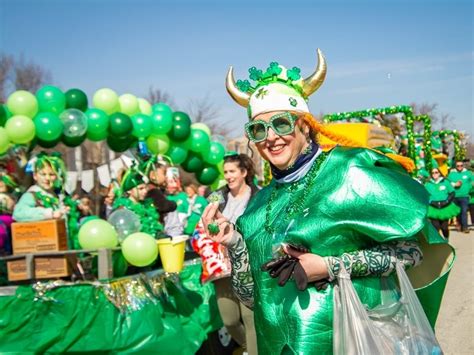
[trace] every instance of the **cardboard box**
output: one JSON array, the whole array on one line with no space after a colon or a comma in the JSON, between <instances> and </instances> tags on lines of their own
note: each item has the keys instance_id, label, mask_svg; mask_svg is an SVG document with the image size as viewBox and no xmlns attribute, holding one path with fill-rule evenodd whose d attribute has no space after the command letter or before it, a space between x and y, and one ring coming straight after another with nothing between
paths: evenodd
<instances>
[{"instance_id":1,"label":"cardboard box","mask_svg":"<svg viewBox=\"0 0 474 355\"><path fill-rule=\"evenodd\" d=\"M27 222L17 222L12 224L12 241L13 253L14 255L30 253L66 250L68 249L68 244L65 220L46 220L45 221Z\"/></svg>"},{"instance_id":2,"label":"cardboard box","mask_svg":"<svg viewBox=\"0 0 474 355\"><path fill-rule=\"evenodd\" d=\"M35 258L35 278L40 279L55 278L69 276L71 273L66 257L61 256L59 257L41 257ZM8 281L14 281L27 280L26 269L26 263L25 258L21 260L10 261L7 263L8 277Z\"/></svg>"}]
</instances>

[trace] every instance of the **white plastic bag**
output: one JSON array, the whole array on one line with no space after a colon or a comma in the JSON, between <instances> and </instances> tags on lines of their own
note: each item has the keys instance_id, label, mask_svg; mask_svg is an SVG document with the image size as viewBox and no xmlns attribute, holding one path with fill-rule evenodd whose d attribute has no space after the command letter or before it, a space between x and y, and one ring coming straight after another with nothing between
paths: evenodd
<instances>
[{"instance_id":1,"label":"white plastic bag","mask_svg":"<svg viewBox=\"0 0 474 355\"><path fill-rule=\"evenodd\" d=\"M353 286L349 275L342 265L338 278L338 286L334 287L333 351L334 355L371 354L432 355L443 354L433 331L419 301L401 264L397 263L396 268L399 281L399 291L396 290L395 285L388 285L390 279L382 278L381 304L368 311L362 304Z\"/></svg>"}]
</instances>

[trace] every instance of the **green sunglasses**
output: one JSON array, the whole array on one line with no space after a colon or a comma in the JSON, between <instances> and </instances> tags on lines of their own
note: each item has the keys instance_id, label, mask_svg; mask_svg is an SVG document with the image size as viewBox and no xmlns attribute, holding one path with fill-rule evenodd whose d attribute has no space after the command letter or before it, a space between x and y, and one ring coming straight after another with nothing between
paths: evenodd
<instances>
[{"instance_id":1,"label":"green sunglasses","mask_svg":"<svg viewBox=\"0 0 474 355\"><path fill-rule=\"evenodd\" d=\"M255 143L261 142L267 139L268 133L268 129L271 128L277 135L281 136L288 135L293 133L295 129L295 123L298 117L288 112L273 115L268 122L261 120L257 120L249 122L245 124L245 129L247 136L249 140Z\"/></svg>"}]
</instances>

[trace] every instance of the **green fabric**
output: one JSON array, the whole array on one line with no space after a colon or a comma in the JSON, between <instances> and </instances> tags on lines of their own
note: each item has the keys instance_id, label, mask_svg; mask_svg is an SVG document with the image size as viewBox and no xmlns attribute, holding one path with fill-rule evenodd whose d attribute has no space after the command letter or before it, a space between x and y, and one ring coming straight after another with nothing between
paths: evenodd
<instances>
[{"instance_id":1,"label":"green fabric","mask_svg":"<svg viewBox=\"0 0 474 355\"><path fill-rule=\"evenodd\" d=\"M454 188L456 197L469 197L469 193L472 187L473 179L473 175L471 171L466 169L461 172L459 172L455 169L449 173L448 178L451 182L455 183L459 181L463 181L462 182L461 186L457 188Z\"/></svg>"},{"instance_id":2,"label":"green fabric","mask_svg":"<svg viewBox=\"0 0 474 355\"><path fill-rule=\"evenodd\" d=\"M187 214L188 209L187 194L183 192L179 192L178 194L172 195L168 195L167 198L168 200L176 202L177 206L176 212L180 213L184 213Z\"/></svg>"},{"instance_id":3,"label":"green fabric","mask_svg":"<svg viewBox=\"0 0 474 355\"><path fill-rule=\"evenodd\" d=\"M74 352L81 353L92 352L103 353L107 352L145 354L194 354L210 332L223 326L218 313L214 290L212 283L201 285L199 279L201 271L200 265L193 265L184 269L180 276L180 283L169 280L165 281L168 296L155 303L148 302L139 310L123 314L107 299L102 291L92 286L84 285L58 288L47 293L54 301L34 301L35 294L30 286L20 286L14 296L0 296L0 353L53 353Z\"/></svg>"},{"instance_id":4,"label":"green fabric","mask_svg":"<svg viewBox=\"0 0 474 355\"><path fill-rule=\"evenodd\" d=\"M455 191L449 180L443 179L436 182L431 180L425 184L425 188L426 188L429 194L429 202L436 201L444 201L448 199L448 194Z\"/></svg>"},{"instance_id":5,"label":"green fabric","mask_svg":"<svg viewBox=\"0 0 474 355\"><path fill-rule=\"evenodd\" d=\"M274 182L259 192L250 202L244 214L237 220L237 227L244 237L248 249L254 282L255 315L259 352L263 354L278 354L289 349L297 353L314 353L323 354L332 353L333 283L326 290L318 291L313 286L304 291L298 291L294 282L289 282L283 287L277 286L277 281L261 270L261 265L272 258L272 246L284 241L309 248L311 252L323 256L339 256L344 253L369 248L374 245L394 240L414 239L419 234L430 231L426 219L428 196L423 186L411 178L395 161L374 151L363 149L352 149L335 147L321 166L310 189L305 191L305 178L293 184L278 184ZM380 302L380 277L353 278L353 284L362 302L371 308ZM291 190L301 198L307 193L305 208L286 225L282 225L283 216L291 212ZM278 189L277 196L269 208L267 204L274 188ZM273 237L263 227L269 222L276 231ZM266 221L268 209L271 220ZM311 176L311 170L306 176Z\"/></svg>"},{"instance_id":6,"label":"green fabric","mask_svg":"<svg viewBox=\"0 0 474 355\"><path fill-rule=\"evenodd\" d=\"M192 235L198 223L205 208L208 204L207 200L204 197L197 195L193 205L190 212L189 209L189 202L190 201L186 200L187 205L188 215L187 223L183 232L188 235Z\"/></svg>"},{"instance_id":7,"label":"green fabric","mask_svg":"<svg viewBox=\"0 0 474 355\"><path fill-rule=\"evenodd\" d=\"M448 220L458 215L460 215L459 214L461 210L459 206L458 207L455 203L451 203L447 206L442 208L438 208L431 206L429 206L428 212L428 216L430 219L443 220Z\"/></svg>"}]
</instances>

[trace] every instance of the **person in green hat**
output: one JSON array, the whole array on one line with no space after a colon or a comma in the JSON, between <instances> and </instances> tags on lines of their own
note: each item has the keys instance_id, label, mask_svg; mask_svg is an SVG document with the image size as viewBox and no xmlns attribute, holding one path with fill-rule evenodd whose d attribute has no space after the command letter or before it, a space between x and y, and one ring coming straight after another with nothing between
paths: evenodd
<instances>
[{"instance_id":1,"label":"person in green hat","mask_svg":"<svg viewBox=\"0 0 474 355\"><path fill-rule=\"evenodd\" d=\"M135 213L139 217L141 225L140 232L146 233L158 239L163 230L163 226L159 221L159 215L152 200L146 197L148 192L148 180L141 171L139 171L137 167L133 166L125 172L121 181L121 196L115 199L112 209L125 208Z\"/></svg>"},{"instance_id":2,"label":"person in green hat","mask_svg":"<svg viewBox=\"0 0 474 355\"><path fill-rule=\"evenodd\" d=\"M461 231L465 233L469 233L468 225L467 220L467 214L469 202L469 194L471 189L474 182L473 176L472 172L464 167L464 162L461 160L456 160L455 165L455 169L451 170L447 178L451 183L454 188L455 196L454 201L460 208L460 212L457 217L458 227Z\"/></svg>"},{"instance_id":3,"label":"person in green hat","mask_svg":"<svg viewBox=\"0 0 474 355\"><path fill-rule=\"evenodd\" d=\"M177 207L177 203L166 198L166 175L167 165L165 161L161 160L159 161L156 156L150 156L144 159L140 165L140 169L149 180L148 187L148 191L146 197L152 200L160 216L160 223L164 224L164 219L168 213L175 211Z\"/></svg>"},{"instance_id":4,"label":"person in green hat","mask_svg":"<svg viewBox=\"0 0 474 355\"><path fill-rule=\"evenodd\" d=\"M34 221L65 218L71 207L64 204L64 196L62 188L66 180L66 171L64 163L60 157L56 155L49 155L43 152L32 159L30 163L32 170L35 183L21 196L14 209L13 214L13 218L18 222Z\"/></svg>"},{"instance_id":5,"label":"person in green hat","mask_svg":"<svg viewBox=\"0 0 474 355\"><path fill-rule=\"evenodd\" d=\"M441 231L444 237L447 239L449 238L449 220L459 214L460 209L454 202L454 188L452 187L450 182L443 177L438 167L434 167L431 172L431 179L424 184L429 194L429 201L428 216L431 222L436 229Z\"/></svg>"}]
</instances>

